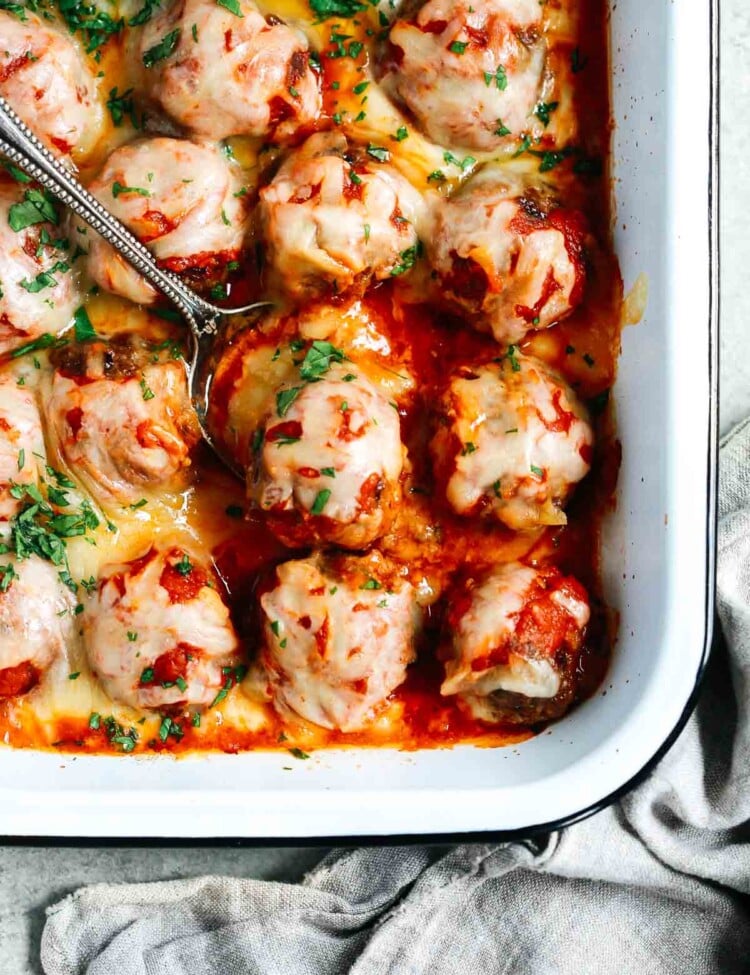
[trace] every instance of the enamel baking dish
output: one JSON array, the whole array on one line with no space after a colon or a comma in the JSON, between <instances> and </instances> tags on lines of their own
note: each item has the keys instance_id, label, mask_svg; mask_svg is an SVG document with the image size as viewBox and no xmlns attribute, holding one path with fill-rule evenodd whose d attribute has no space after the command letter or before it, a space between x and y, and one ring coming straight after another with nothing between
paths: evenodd
<instances>
[{"instance_id":1,"label":"enamel baking dish","mask_svg":"<svg viewBox=\"0 0 750 975\"><path fill-rule=\"evenodd\" d=\"M618 505L606 524L602 561L607 601L620 613L619 637L610 670L599 693L541 735L518 746L406 752L384 749L317 752L309 761L291 761L286 752L198 756L177 760L166 757L70 756L7 750L0 752L0 833L13 836L100 837L125 838L368 839L489 833L509 835L559 826L596 811L641 778L676 737L692 707L708 650L713 616L716 369L715 132L716 78L716 17L707 0L647 3L622 0L611 9L616 217L614 236L626 291L642 272L648 279L648 305L641 324L625 330L615 402L624 458L619 480Z\"/></svg>"}]
</instances>

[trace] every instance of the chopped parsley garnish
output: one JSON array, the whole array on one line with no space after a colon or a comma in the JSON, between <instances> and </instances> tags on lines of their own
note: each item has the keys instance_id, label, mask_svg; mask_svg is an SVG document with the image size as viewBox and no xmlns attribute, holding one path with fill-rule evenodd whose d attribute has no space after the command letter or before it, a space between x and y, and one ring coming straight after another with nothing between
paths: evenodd
<instances>
[{"instance_id":1,"label":"chopped parsley garnish","mask_svg":"<svg viewBox=\"0 0 750 975\"><path fill-rule=\"evenodd\" d=\"M127 631L127 640L130 642L134 642L138 639L138 635L136 632L132 631Z\"/></svg>"},{"instance_id":2,"label":"chopped parsley garnish","mask_svg":"<svg viewBox=\"0 0 750 975\"><path fill-rule=\"evenodd\" d=\"M358 0L309 0L309 6L318 19L318 21L323 21L328 19L337 17L350 19L358 13L367 9L367 4Z\"/></svg>"},{"instance_id":3,"label":"chopped parsley garnish","mask_svg":"<svg viewBox=\"0 0 750 975\"><path fill-rule=\"evenodd\" d=\"M496 129L494 130L494 134L499 137L502 137L511 134L511 130L503 123L502 119L498 119Z\"/></svg>"},{"instance_id":4,"label":"chopped parsley garnish","mask_svg":"<svg viewBox=\"0 0 750 975\"><path fill-rule=\"evenodd\" d=\"M400 253L400 263L391 269L390 273L392 277L400 276L410 270L414 265L422 253L422 246L420 241L418 243Z\"/></svg>"},{"instance_id":5,"label":"chopped parsley garnish","mask_svg":"<svg viewBox=\"0 0 750 975\"><path fill-rule=\"evenodd\" d=\"M371 82L367 81L363 81L354 86L352 90L355 95L359 95L365 92Z\"/></svg>"},{"instance_id":6,"label":"chopped parsley garnish","mask_svg":"<svg viewBox=\"0 0 750 975\"><path fill-rule=\"evenodd\" d=\"M146 382L145 377L142 377L139 383L142 393L142 397L144 401L149 401L155 397L153 390L148 386Z\"/></svg>"},{"instance_id":7,"label":"chopped parsley garnish","mask_svg":"<svg viewBox=\"0 0 750 975\"><path fill-rule=\"evenodd\" d=\"M101 715L93 711L90 715L88 723L89 728L93 730L99 730L101 723Z\"/></svg>"},{"instance_id":8,"label":"chopped parsley garnish","mask_svg":"<svg viewBox=\"0 0 750 975\"><path fill-rule=\"evenodd\" d=\"M370 577L359 587L361 591L362 590L378 590L382 589L382 585L375 578Z\"/></svg>"},{"instance_id":9,"label":"chopped parsley garnish","mask_svg":"<svg viewBox=\"0 0 750 975\"><path fill-rule=\"evenodd\" d=\"M299 760L306 760L310 758L310 755L297 747L293 747L286 750L295 758Z\"/></svg>"},{"instance_id":10,"label":"chopped parsley garnish","mask_svg":"<svg viewBox=\"0 0 750 975\"><path fill-rule=\"evenodd\" d=\"M76 341L80 343L92 340L97 338L97 336L85 307L81 306L74 312L74 333Z\"/></svg>"},{"instance_id":11,"label":"chopped parsley garnish","mask_svg":"<svg viewBox=\"0 0 750 975\"><path fill-rule=\"evenodd\" d=\"M331 491L328 489L323 489L316 495L311 508L311 514L316 515L320 515L323 511L331 495Z\"/></svg>"},{"instance_id":12,"label":"chopped parsley garnish","mask_svg":"<svg viewBox=\"0 0 750 975\"><path fill-rule=\"evenodd\" d=\"M236 519L241 519L244 515L244 510L241 506L237 505L228 505L225 509L225 514L229 517Z\"/></svg>"},{"instance_id":13,"label":"chopped parsley garnish","mask_svg":"<svg viewBox=\"0 0 750 975\"><path fill-rule=\"evenodd\" d=\"M148 22L151 18L155 9L159 7L161 0L145 0L144 6L132 17L128 21L128 26L140 26Z\"/></svg>"},{"instance_id":14,"label":"chopped parsley garnish","mask_svg":"<svg viewBox=\"0 0 750 975\"><path fill-rule=\"evenodd\" d=\"M335 478L336 475L334 467L325 467L320 469L320 475Z\"/></svg>"},{"instance_id":15,"label":"chopped parsley garnish","mask_svg":"<svg viewBox=\"0 0 750 975\"><path fill-rule=\"evenodd\" d=\"M487 87L491 86L494 81L497 90L504 91L507 87L508 83L506 71L503 65L499 65L494 73L484 71L484 80Z\"/></svg>"},{"instance_id":16,"label":"chopped parsley garnish","mask_svg":"<svg viewBox=\"0 0 750 975\"><path fill-rule=\"evenodd\" d=\"M464 54L468 46L468 42L454 41L448 47L450 52L460 56Z\"/></svg>"},{"instance_id":17,"label":"chopped parsley garnish","mask_svg":"<svg viewBox=\"0 0 750 975\"><path fill-rule=\"evenodd\" d=\"M19 282L20 287L32 294L36 294L49 287L55 287L58 283L57 279L53 276L53 272L66 272L70 270L70 265L65 262L56 262L48 271L44 271L37 274L35 278L30 280L23 280Z\"/></svg>"},{"instance_id":18,"label":"chopped parsley garnish","mask_svg":"<svg viewBox=\"0 0 750 975\"><path fill-rule=\"evenodd\" d=\"M245 18L240 7L238 0L216 0L217 4L223 7L239 18Z\"/></svg>"},{"instance_id":19,"label":"chopped parsley garnish","mask_svg":"<svg viewBox=\"0 0 750 975\"><path fill-rule=\"evenodd\" d=\"M544 472L542 468L534 465L530 465L530 469L531 473L540 478L544 476Z\"/></svg>"},{"instance_id":20,"label":"chopped parsley garnish","mask_svg":"<svg viewBox=\"0 0 750 975\"><path fill-rule=\"evenodd\" d=\"M538 102L534 110L534 113L540 120L546 128L549 123L551 114L558 108L559 102L555 101L550 103Z\"/></svg>"},{"instance_id":21,"label":"chopped parsley garnish","mask_svg":"<svg viewBox=\"0 0 750 975\"><path fill-rule=\"evenodd\" d=\"M341 363L347 359L343 351L327 341L315 340L305 356L300 366L300 374L303 379L309 382L317 380L330 369L332 363Z\"/></svg>"},{"instance_id":22,"label":"chopped parsley garnish","mask_svg":"<svg viewBox=\"0 0 750 975\"><path fill-rule=\"evenodd\" d=\"M461 452L461 456L466 456L473 453L478 449L473 442L465 442L462 448Z\"/></svg>"},{"instance_id":23,"label":"chopped parsley garnish","mask_svg":"<svg viewBox=\"0 0 750 975\"><path fill-rule=\"evenodd\" d=\"M18 578L18 574L16 572L14 567L10 562L4 565L0 565L0 592L7 592L14 580Z\"/></svg>"},{"instance_id":24,"label":"chopped parsley garnish","mask_svg":"<svg viewBox=\"0 0 750 975\"><path fill-rule=\"evenodd\" d=\"M427 180L429 182L440 182L445 181L446 178L444 173L440 170L434 170L428 175Z\"/></svg>"},{"instance_id":25,"label":"chopped parsley garnish","mask_svg":"<svg viewBox=\"0 0 750 975\"><path fill-rule=\"evenodd\" d=\"M81 31L84 41L86 53L92 53L106 43L109 37L120 32L124 26L124 20L120 18L116 20L106 13L99 10L95 5L84 0L58 0L57 7L67 26L71 32ZM30 5L33 9L37 9L36 5Z\"/></svg>"},{"instance_id":26,"label":"chopped parsley garnish","mask_svg":"<svg viewBox=\"0 0 750 975\"><path fill-rule=\"evenodd\" d=\"M8 222L11 229L15 232L19 232L31 226L46 222L58 225L59 217L50 195L43 191L33 188L26 191L22 202L13 204L8 210Z\"/></svg>"},{"instance_id":27,"label":"chopped parsley garnish","mask_svg":"<svg viewBox=\"0 0 750 975\"><path fill-rule=\"evenodd\" d=\"M146 68L150 68L156 63L169 57L175 50L179 42L181 32L179 27L165 35L160 41L145 52L142 57L143 64Z\"/></svg>"},{"instance_id":28,"label":"chopped parsley garnish","mask_svg":"<svg viewBox=\"0 0 750 975\"><path fill-rule=\"evenodd\" d=\"M444 160L447 164L451 164L459 167L462 172L476 163L476 159L471 156L467 156L462 160L459 159L449 151L445 151L443 155Z\"/></svg>"},{"instance_id":29,"label":"chopped parsley garnish","mask_svg":"<svg viewBox=\"0 0 750 975\"><path fill-rule=\"evenodd\" d=\"M528 151L531 145L531 137L527 134L523 136L523 137L518 147L514 153L513 152L512 158L516 158Z\"/></svg>"},{"instance_id":30,"label":"chopped parsley garnish","mask_svg":"<svg viewBox=\"0 0 750 975\"><path fill-rule=\"evenodd\" d=\"M122 725L117 722L113 716L107 716L101 720L110 743L119 746L123 752L132 752L135 748L138 738L137 732L134 727L126 731ZM89 726L92 727L90 718Z\"/></svg>"},{"instance_id":31,"label":"chopped parsley garnish","mask_svg":"<svg viewBox=\"0 0 750 975\"><path fill-rule=\"evenodd\" d=\"M73 672L68 675L68 679L71 680L76 680L80 676L80 672Z\"/></svg>"},{"instance_id":32,"label":"chopped parsley garnish","mask_svg":"<svg viewBox=\"0 0 750 975\"><path fill-rule=\"evenodd\" d=\"M124 194L134 194L148 198L152 195L149 190L139 187L133 187L121 184L119 181L115 181L112 186L112 195L115 199Z\"/></svg>"},{"instance_id":33,"label":"chopped parsley garnish","mask_svg":"<svg viewBox=\"0 0 750 975\"><path fill-rule=\"evenodd\" d=\"M402 125L397 129L396 133L389 137L393 140L399 142L403 141L407 139L409 134L406 126Z\"/></svg>"},{"instance_id":34,"label":"chopped parsley garnish","mask_svg":"<svg viewBox=\"0 0 750 975\"><path fill-rule=\"evenodd\" d=\"M302 387L291 387L293 388L284 389L278 392L276 396L276 404L277 412L280 417L285 417L289 409L298 396L302 391Z\"/></svg>"},{"instance_id":35,"label":"chopped parsley garnish","mask_svg":"<svg viewBox=\"0 0 750 975\"><path fill-rule=\"evenodd\" d=\"M189 575L193 571L193 566L186 552L183 554L181 558L173 567L180 575L185 576Z\"/></svg>"},{"instance_id":36,"label":"chopped parsley garnish","mask_svg":"<svg viewBox=\"0 0 750 975\"><path fill-rule=\"evenodd\" d=\"M142 684L148 684L153 682L154 678L154 671L152 667L148 667L143 670L140 677L139 682Z\"/></svg>"},{"instance_id":37,"label":"chopped parsley garnish","mask_svg":"<svg viewBox=\"0 0 750 975\"><path fill-rule=\"evenodd\" d=\"M128 116L134 128L138 128L133 97L133 88L128 89L120 95L116 86L110 90L106 106L110 113L113 125L117 128L121 126L126 116Z\"/></svg>"},{"instance_id":38,"label":"chopped parsley garnish","mask_svg":"<svg viewBox=\"0 0 750 975\"><path fill-rule=\"evenodd\" d=\"M367 148L368 155L380 162L387 162L390 157L390 153L386 148L377 146L370 144Z\"/></svg>"}]
</instances>

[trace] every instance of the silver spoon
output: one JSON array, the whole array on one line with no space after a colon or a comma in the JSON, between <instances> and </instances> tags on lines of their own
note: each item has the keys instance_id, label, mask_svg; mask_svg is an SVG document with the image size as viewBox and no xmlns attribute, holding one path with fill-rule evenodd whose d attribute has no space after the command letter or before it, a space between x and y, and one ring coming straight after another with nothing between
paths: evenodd
<instances>
[{"instance_id":1,"label":"silver spoon","mask_svg":"<svg viewBox=\"0 0 750 975\"><path fill-rule=\"evenodd\" d=\"M187 367L189 395L196 412L204 439L226 466L243 479L244 474L235 461L217 443L207 425L207 420L212 377L211 361L215 340L228 316L245 315L270 306L272 302L258 302L237 308L225 309L215 306L198 295L176 275L159 267L148 249L88 191L54 155L49 151L20 119L4 99L0 96L0 153L55 196L67 207L78 215L101 236L176 307L188 324L192 338L192 357Z\"/></svg>"}]
</instances>

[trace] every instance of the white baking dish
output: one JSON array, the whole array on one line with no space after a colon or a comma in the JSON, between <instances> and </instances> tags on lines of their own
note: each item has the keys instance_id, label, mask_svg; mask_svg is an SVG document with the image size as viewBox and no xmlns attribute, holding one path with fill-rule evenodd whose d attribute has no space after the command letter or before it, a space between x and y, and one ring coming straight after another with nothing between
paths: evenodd
<instances>
[{"instance_id":1,"label":"white baking dish","mask_svg":"<svg viewBox=\"0 0 750 975\"><path fill-rule=\"evenodd\" d=\"M619 431L624 447L618 509L608 522L603 559L608 601L621 613L620 636L612 666L602 691L542 735L519 746L500 749L469 748L408 753L391 750L320 752L307 761L294 761L285 753L187 758L70 757L5 749L0 754L0 833L15 836L257 838L385 837L531 830L571 821L600 807L633 782L671 742L688 713L708 651L713 608L716 368L714 127L716 22L707 0L647 3L622 0L611 8L617 216L615 240L627 289L641 271L649 276L649 301L643 323L625 331L616 399Z\"/></svg>"}]
</instances>

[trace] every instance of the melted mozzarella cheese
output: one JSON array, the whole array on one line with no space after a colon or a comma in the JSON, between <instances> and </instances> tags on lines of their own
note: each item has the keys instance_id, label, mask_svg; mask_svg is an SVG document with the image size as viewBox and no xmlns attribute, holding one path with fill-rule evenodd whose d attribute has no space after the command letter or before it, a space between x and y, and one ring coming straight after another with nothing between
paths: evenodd
<instances>
[{"instance_id":1,"label":"melted mozzarella cheese","mask_svg":"<svg viewBox=\"0 0 750 975\"><path fill-rule=\"evenodd\" d=\"M97 98L96 82L85 61L70 37L25 8L23 21L11 13L0 10L0 94L43 142L56 154L67 156L82 143L90 142L102 122L102 110Z\"/></svg>"},{"instance_id":2,"label":"melted mozzarella cheese","mask_svg":"<svg viewBox=\"0 0 750 975\"><path fill-rule=\"evenodd\" d=\"M261 597L264 628L263 660L275 707L283 714L290 711L322 727L353 731L368 725L391 692L404 680L407 665L414 658L414 642L420 617L413 586L401 580L376 585L374 573L382 571L384 560L375 557L349 560L342 571L316 557L282 564L276 570L276 585Z\"/></svg>"},{"instance_id":3,"label":"melted mozzarella cheese","mask_svg":"<svg viewBox=\"0 0 750 975\"><path fill-rule=\"evenodd\" d=\"M48 401L48 424L67 465L101 502L108 505L138 502L145 491L156 489L175 490L177 478L190 466L190 451L198 439L198 426L188 400L184 368L180 362L146 364L140 374L115 379L87 378L83 383L58 371L53 374Z\"/></svg>"},{"instance_id":4,"label":"melted mozzarella cheese","mask_svg":"<svg viewBox=\"0 0 750 975\"><path fill-rule=\"evenodd\" d=\"M11 375L0 377L0 522L9 520L19 510L21 502L10 494L11 485L35 485L38 481L39 459L44 457L44 442L38 406L33 391L18 386L16 379Z\"/></svg>"},{"instance_id":5,"label":"melted mozzarella cheese","mask_svg":"<svg viewBox=\"0 0 750 975\"><path fill-rule=\"evenodd\" d=\"M489 165L448 200L438 199L433 207L433 227L427 242L429 260L437 276L436 291L438 298L468 315L472 324L491 331L502 344L516 343L530 330L547 328L570 313L582 297L584 272L582 254L587 230L580 214L559 208L541 184L509 178L496 168Z\"/></svg>"},{"instance_id":6,"label":"melted mozzarella cheese","mask_svg":"<svg viewBox=\"0 0 750 975\"><path fill-rule=\"evenodd\" d=\"M113 700L144 709L175 707L199 709L211 703L226 682L221 668L234 665L238 643L227 609L210 575L194 552L173 549L168 551L154 550L131 563L110 565L102 568L96 595L86 602L83 617L83 639L91 668ZM164 673L169 679L163 681L158 662L168 656L171 660ZM176 568L187 556L190 567L184 575ZM201 573L201 577L193 586L192 573ZM173 573L174 581L164 581L167 573Z\"/></svg>"},{"instance_id":7,"label":"melted mozzarella cheese","mask_svg":"<svg viewBox=\"0 0 750 975\"><path fill-rule=\"evenodd\" d=\"M177 271L209 272L209 276L222 276L227 263L238 258L248 229L248 215L240 170L230 165L218 148L170 138L154 138L120 147L108 159L89 189L107 208L147 245L162 266ZM91 277L101 287L141 303L156 301L157 292L102 238L90 230L87 266Z\"/></svg>"},{"instance_id":8,"label":"melted mozzarella cheese","mask_svg":"<svg viewBox=\"0 0 750 975\"><path fill-rule=\"evenodd\" d=\"M398 19L391 28L388 41L394 52L384 84L412 110L424 130L435 142L478 150L492 150L516 140L523 134L541 135L541 125L533 115L534 107L548 96L545 69L546 45L541 32L541 10L536 0L431 0L420 7L414 19Z\"/></svg>"},{"instance_id":9,"label":"melted mozzarella cheese","mask_svg":"<svg viewBox=\"0 0 750 975\"><path fill-rule=\"evenodd\" d=\"M159 11L144 27L140 42L140 55L148 62L148 53L174 31L178 31L178 40L172 52L144 70L144 81L152 96L173 119L200 138L218 140L234 135L273 136L277 140L293 136L298 127L310 125L318 114L321 102L318 79L310 67L307 43L303 35L280 22L268 21L251 0L238 0L240 16L210 0L186 0Z\"/></svg>"},{"instance_id":10,"label":"melted mozzarella cheese","mask_svg":"<svg viewBox=\"0 0 750 975\"><path fill-rule=\"evenodd\" d=\"M291 155L272 182L260 192L259 214L268 249L268 258L283 288L297 299L328 294L339 295L354 288L363 290L370 278L383 279L393 276L395 269L407 269L408 255L416 246L423 207L420 195L398 171L389 165L366 157L364 161L346 158L347 142L339 133L322 133L311 137L301 149Z\"/></svg>"},{"instance_id":11,"label":"melted mozzarella cheese","mask_svg":"<svg viewBox=\"0 0 750 975\"><path fill-rule=\"evenodd\" d=\"M543 525L566 524L566 517L562 508L574 485L588 473L594 436L584 409L568 386L539 362L527 357L508 357L500 362L471 370L451 380L440 408L445 421L439 427L430 447L445 476L446 498L457 513L467 515L479 513L496 517L513 529L524 530Z\"/></svg>"},{"instance_id":12,"label":"melted mozzarella cheese","mask_svg":"<svg viewBox=\"0 0 750 975\"><path fill-rule=\"evenodd\" d=\"M292 511L315 520L308 522L298 538L294 527L291 536L298 544L319 538L353 548L364 548L387 529L392 508L398 501L398 482L404 458L398 413L368 380L343 365L332 368L319 382L279 389L276 402L299 389L289 408L277 406L265 423L263 442L254 476L249 479L249 494L260 509L276 517ZM289 538L285 523L274 518L271 525L283 539Z\"/></svg>"},{"instance_id":13,"label":"melted mozzarella cheese","mask_svg":"<svg viewBox=\"0 0 750 975\"><path fill-rule=\"evenodd\" d=\"M5 591L0 591L0 671L28 662L39 671L45 671L56 658L65 656L74 633L72 611L75 601L72 592L62 584L56 567L36 556L21 560L7 555L2 557L5 578L8 566L12 567L14 574L13 580Z\"/></svg>"},{"instance_id":14,"label":"melted mozzarella cheese","mask_svg":"<svg viewBox=\"0 0 750 975\"><path fill-rule=\"evenodd\" d=\"M22 218L29 187L25 184L9 183L0 181L0 355L9 352L47 332L56 334L69 323L82 298L78 283L78 272L70 267L71 257L59 227L50 222L36 223L16 231L11 224L11 217Z\"/></svg>"},{"instance_id":15,"label":"melted mozzarella cheese","mask_svg":"<svg viewBox=\"0 0 750 975\"><path fill-rule=\"evenodd\" d=\"M539 571L519 563L512 563L494 568L470 592L468 606L454 623L451 635L452 656L446 663L446 675L440 691L443 695L466 694L471 705L482 709L478 715L486 720L491 706L484 707L477 701L499 691L521 695L530 698L551 699L560 692L563 678L569 679L570 675L563 673L558 662L541 647L515 637L520 615L531 599L540 595ZM569 625L582 632L589 619L590 611L580 589L560 590L555 579L549 598L569 616ZM500 650L500 660L492 658Z\"/></svg>"}]
</instances>

